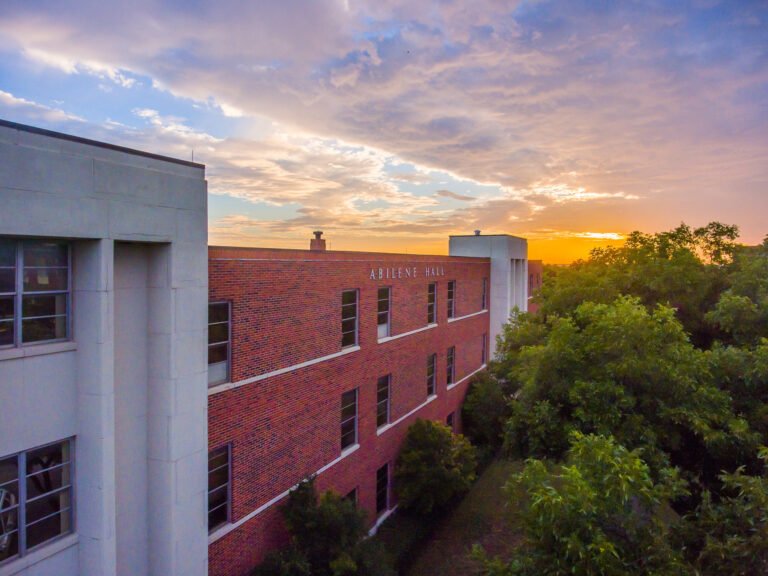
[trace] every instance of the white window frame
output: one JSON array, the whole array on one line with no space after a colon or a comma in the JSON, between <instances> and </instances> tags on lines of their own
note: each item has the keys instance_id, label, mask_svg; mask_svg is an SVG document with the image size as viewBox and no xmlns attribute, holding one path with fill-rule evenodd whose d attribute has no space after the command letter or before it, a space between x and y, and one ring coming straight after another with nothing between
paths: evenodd
<instances>
[{"instance_id":1,"label":"white window frame","mask_svg":"<svg viewBox=\"0 0 768 576\"><path fill-rule=\"evenodd\" d=\"M436 382L437 360L437 353L433 353L428 355L427 360L427 396L429 397L435 395L436 391ZM431 374L429 373L431 368Z\"/></svg>"},{"instance_id":2,"label":"white window frame","mask_svg":"<svg viewBox=\"0 0 768 576\"><path fill-rule=\"evenodd\" d=\"M5 237L0 240L14 244L15 261L12 267L3 266L3 269L14 269L14 292L0 292L0 297L13 297L13 318L4 320L4 322L13 322L13 343L0 345L0 349L5 349L67 341L71 339L72 329L72 251L70 242L53 239L14 239ZM67 285L65 290L24 291L24 273L25 269L24 256L24 247L36 243L53 243L61 245L67 249L66 266L44 266L35 268L61 269L66 268L67 274ZM25 342L23 338L23 326L24 320L42 319L56 317L65 317L65 337L55 338ZM38 317L25 317L23 313L24 297L43 296L55 296L64 294L65 300L65 313Z\"/></svg>"},{"instance_id":3,"label":"white window frame","mask_svg":"<svg viewBox=\"0 0 768 576\"><path fill-rule=\"evenodd\" d=\"M377 428L380 428L390 423L391 415L391 374L379 377L377 380L377 405L376 416ZM380 422L382 406L383 406L384 421ZM382 390L386 390L386 395L382 400L381 395ZM381 383L385 380L385 384L384 388Z\"/></svg>"},{"instance_id":4,"label":"white window frame","mask_svg":"<svg viewBox=\"0 0 768 576\"><path fill-rule=\"evenodd\" d=\"M17 534L17 554L0 561L0 566L4 566L62 538L76 531L75 467L74 438L70 438L45 444L22 452L1 457L0 461L16 458L17 474L15 480L6 481L0 488L0 495L3 491L2 487L17 482L18 499L14 504L8 505L0 511L0 547L6 536L15 533ZM27 484L28 478L38 475L50 470L63 468L69 466L69 476L68 483L27 500L28 489ZM60 533L31 547L27 547L28 533L28 528L47 519L67 512L69 525L67 530ZM68 460L31 473L27 475L27 460L28 454L38 450L60 444L67 444ZM61 493L68 491L69 507L40 518L28 525L26 519L28 505L57 493ZM11 516L6 516L11 510L16 510L16 525L6 535L3 530ZM10 500L4 496L0 501L0 505Z\"/></svg>"},{"instance_id":5,"label":"white window frame","mask_svg":"<svg viewBox=\"0 0 768 576\"><path fill-rule=\"evenodd\" d=\"M456 281L452 280L447 282L447 318L451 319L455 317L455 308L456 286Z\"/></svg>"},{"instance_id":6,"label":"white window frame","mask_svg":"<svg viewBox=\"0 0 768 576\"><path fill-rule=\"evenodd\" d=\"M487 281L488 279L484 277L482 280L482 287L481 306L481 310L486 310L488 305L487 298L488 295L487 290Z\"/></svg>"},{"instance_id":7,"label":"white window frame","mask_svg":"<svg viewBox=\"0 0 768 576\"><path fill-rule=\"evenodd\" d=\"M455 346L452 346L447 349L446 364L446 380L448 385L454 384L455 380Z\"/></svg>"},{"instance_id":8,"label":"white window frame","mask_svg":"<svg viewBox=\"0 0 768 576\"><path fill-rule=\"evenodd\" d=\"M391 474L389 462L388 462L377 468L376 473L376 515L377 517L384 513L390 509L390 494ZM385 505L380 511L379 506L379 495L380 491L379 480L379 472L386 467Z\"/></svg>"},{"instance_id":9,"label":"white window frame","mask_svg":"<svg viewBox=\"0 0 768 576\"><path fill-rule=\"evenodd\" d=\"M392 289L388 286L383 286L377 288L377 335L379 339L390 336L391 330L391 297ZM381 291L386 290L386 298L381 298ZM386 310L382 311L382 303L386 303Z\"/></svg>"},{"instance_id":10,"label":"white window frame","mask_svg":"<svg viewBox=\"0 0 768 576\"><path fill-rule=\"evenodd\" d=\"M357 445L358 441L358 426L359 404L359 395L358 388L346 391L341 395L341 408L340 413L341 417L340 430L340 439L341 451L343 452ZM343 415L344 413L344 408L351 404L344 404L344 396L352 392L354 393L354 406L355 410L353 415L345 419ZM354 425L353 439L349 444L344 445L345 434L344 429L345 424L349 423L351 420Z\"/></svg>"},{"instance_id":11,"label":"white window frame","mask_svg":"<svg viewBox=\"0 0 768 576\"><path fill-rule=\"evenodd\" d=\"M341 303L341 345L342 349L358 345L359 339L359 289L346 289L342 290ZM345 308L350 306L353 304L344 304L344 295L348 293L354 293L354 316L345 318ZM354 329L351 331L344 331L344 322L349 320L354 320ZM344 342L345 334L354 333L354 342L345 344Z\"/></svg>"},{"instance_id":12,"label":"white window frame","mask_svg":"<svg viewBox=\"0 0 768 576\"><path fill-rule=\"evenodd\" d=\"M220 346L223 344L227 344L227 356L225 361L213 364L217 366L223 363L227 364L224 379L210 380L210 369L211 363L208 361L208 387L216 386L231 381L232 351L232 309L231 302L227 301L212 301L207 304L210 315L210 307L216 305L227 305L227 340L210 343L210 335L208 339L208 351L213 346ZM209 315L208 327L209 333L211 325L218 325L226 323L224 322L217 322L211 323Z\"/></svg>"},{"instance_id":13,"label":"white window frame","mask_svg":"<svg viewBox=\"0 0 768 576\"><path fill-rule=\"evenodd\" d=\"M212 533L231 522L232 504L232 444L229 443L212 450L208 451L208 478L210 478L210 474L226 465L227 469L227 479L225 484L211 488L209 483L207 490L207 520L208 532ZM210 526L210 515L212 511L209 503L211 493L225 487L226 489L226 501L224 505L226 508L226 520L214 526ZM226 449L227 455L226 464L212 470L210 468L211 455L222 450ZM212 510L216 510L223 506L219 505Z\"/></svg>"},{"instance_id":14,"label":"white window frame","mask_svg":"<svg viewBox=\"0 0 768 576\"><path fill-rule=\"evenodd\" d=\"M427 295L427 323L428 325L436 323L437 297L437 282L433 282L428 284ZM429 302L431 295L433 298L433 302Z\"/></svg>"}]
</instances>

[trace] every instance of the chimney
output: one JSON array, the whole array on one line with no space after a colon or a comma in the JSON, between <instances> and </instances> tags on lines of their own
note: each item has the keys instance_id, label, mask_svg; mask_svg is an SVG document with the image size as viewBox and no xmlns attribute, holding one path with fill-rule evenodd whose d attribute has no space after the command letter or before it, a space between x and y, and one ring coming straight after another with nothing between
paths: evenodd
<instances>
[{"instance_id":1,"label":"chimney","mask_svg":"<svg viewBox=\"0 0 768 576\"><path fill-rule=\"evenodd\" d=\"M322 231L313 231L315 238L310 240L310 250L315 251L326 251L326 240L321 237L323 233Z\"/></svg>"},{"instance_id":2,"label":"chimney","mask_svg":"<svg viewBox=\"0 0 768 576\"><path fill-rule=\"evenodd\" d=\"M481 230L475 230L474 232L475 236L480 236L481 232Z\"/></svg>"}]
</instances>

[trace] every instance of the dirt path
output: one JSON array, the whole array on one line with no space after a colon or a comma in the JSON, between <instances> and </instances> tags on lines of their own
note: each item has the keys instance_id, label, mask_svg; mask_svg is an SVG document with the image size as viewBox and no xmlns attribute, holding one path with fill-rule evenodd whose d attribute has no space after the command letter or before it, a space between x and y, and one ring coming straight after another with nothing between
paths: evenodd
<instances>
[{"instance_id":1,"label":"dirt path","mask_svg":"<svg viewBox=\"0 0 768 576\"><path fill-rule=\"evenodd\" d=\"M477 565L467 557L473 545L477 543L483 546L490 555L508 556L520 540L520 535L514 529L510 521L510 506L503 487L510 475L521 469L521 463L498 460L488 466L465 499L437 530L432 538L404 576L471 576L476 573Z\"/></svg>"}]
</instances>

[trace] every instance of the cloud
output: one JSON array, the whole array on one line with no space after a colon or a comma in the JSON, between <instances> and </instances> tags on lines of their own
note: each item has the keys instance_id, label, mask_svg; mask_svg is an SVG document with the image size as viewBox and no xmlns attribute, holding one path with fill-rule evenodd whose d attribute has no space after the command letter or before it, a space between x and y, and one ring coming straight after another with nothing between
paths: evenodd
<instances>
[{"instance_id":1,"label":"cloud","mask_svg":"<svg viewBox=\"0 0 768 576\"><path fill-rule=\"evenodd\" d=\"M436 191L435 194L437 196L450 198L461 201L467 202L476 201L476 197L458 194L449 190L442 189Z\"/></svg>"},{"instance_id":2,"label":"cloud","mask_svg":"<svg viewBox=\"0 0 768 576\"><path fill-rule=\"evenodd\" d=\"M325 219L374 234L394 232L436 234L455 227L507 230L530 228L626 230L625 225L654 229L688 220L721 219L748 223L743 228L756 239L764 234L758 214L768 211L764 187L768 179L768 9L760 2L699 4L556 2L422 2L386 0L251 3L229 0L194 5L138 0L130 12L114 10L108 3L7 0L0 5L0 49L70 74L90 74L124 87L140 76L179 98L216 104L224 115L243 122L233 136L216 138L171 115L142 113L140 128L186 156L193 141L196 155L208 162L212 192L275 205L296 204L302 212L286 225L292 229ZM442 207L436 198L402 192L432 181L431 170L493 189L458 212ZM247 131L248 118L266 117L278 126L275 133L253 137ZM386 169L386 162L420 167L412 173ZM600 226L583 228L590 217Z\"/></svg>"},{"instance_id":3,"label":"cloud","mask_svg":"<svg viewBox=\"0 0 768 576\"><path fill-rule=\"evenodd\" d=\"M60 109L51 107L35 102L23 98L17 97L10 93L0 90L0 111L5 109L4 116L11 116L10 112L29 121L42 121L54 123L60 123L81 122L84 120L77 116L66 112Z\"/></svg>"}]
</instances>

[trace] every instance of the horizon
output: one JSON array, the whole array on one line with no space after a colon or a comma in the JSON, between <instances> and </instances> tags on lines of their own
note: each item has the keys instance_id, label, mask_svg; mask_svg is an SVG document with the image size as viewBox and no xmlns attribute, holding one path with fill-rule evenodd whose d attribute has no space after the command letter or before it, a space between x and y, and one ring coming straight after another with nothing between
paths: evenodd
<instances>
[{"instance_id":1,"label":"horizon","mask_svg":"<svg viewBox=\"0 0 768 576\"><path fill-rule=\"evenodd\" d=\"M240 2L196 3L193 10L183 3L141 0L127 12L82 0L30 3L13 0L0 5L0 118L206 164L209 184L209 244L306 249L312 230L322 229L332 249L445 255L448 235L506 233L528 239L530 258L561 265L587 256L592 248L620 244L634 229L653 234L685 223L695 227L714 221L739 225L742 244L759 244L767 234L763 216L768 212L768 6L762 2L693 1L659 5L652 2L610 5L587 2L412 2L292 1L254 5Z\"/></svg>"}]
</instances>

